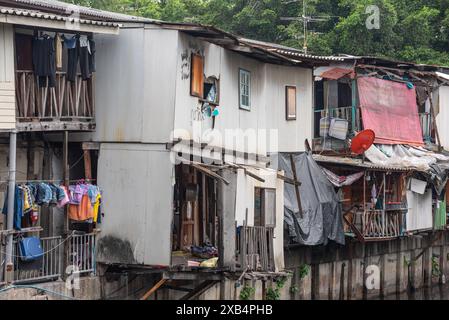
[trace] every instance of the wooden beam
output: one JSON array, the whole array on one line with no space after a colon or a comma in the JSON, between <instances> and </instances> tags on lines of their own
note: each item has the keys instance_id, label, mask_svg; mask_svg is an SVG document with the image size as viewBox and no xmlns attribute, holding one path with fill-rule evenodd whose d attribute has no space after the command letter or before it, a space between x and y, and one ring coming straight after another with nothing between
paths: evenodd
<instances>
[{"instance_id":1,"label":"wooden beam","mask_svg":"<svg viewBox=\"0 0 449 320\"><path fill-rule=\"evenodd\" d=\"M229 182L225 179L219 175L212 171L202 166L197 164L191 163L190 165L201 172L214 178L220 180L226 184L227 185L229 185Z\"/></svg>"},{"instance_id":2,"label":"wooden beam","mask_svg":"<svg viewBox=\"0 0 449 320\"><path fill-rule=\"evenodd\" d=\"M92 174L91 157L90 150L84 150L84 160L85 178L87 180L92 180Z\"/></svg>"},{"instance_id":3,"label":"wooden beam","mask_svg":"<svg viewBox=\"0 0 449 320\"><path fill-rule=\"evenodd\" d=\"M100 148L100 143L94 142L83 142L82 145L82 149L85 150L99 150Z\"/></svg>"},{"instance_id":4,"label":"wooden beam","mask_svg":"<svg viewBox=\"0 0 449 320\"><path fill-rule=\"evenodd\" d=\"M277 175L277 179L278 178L282 180L284 180L285 183L288 183L294 185L301 185L301 183L297 181L295 181L295 180L285 176L278 173Z\"/></svg>"},{"instance_id":5,"label":"wooden beam","mask_svg":"<svg viewBox=\"0 0 449 320\"><path fill-rule=\"evenodd\" d=\"M156 291L168 280L164 278L160 280L149 290L139 299L141 300L146 300Z\"/></svg>"},{"instance_id":6,"label":"wooden beam","mask_svg":"<svg viewBox=\"0 0 449 320\"><path fill-rule=\"evenodd\" d=\"M294 183L295 189L295 190L298 206L300 216L302 219L303 214L301 201L299 187L300 183L297 177L296 168L296 166L294 162L293 156L294 155L290 154L291 167L293 174L295 185Z\"/></svg>"},{"instance_id":7,"label":"wooden beam","mask_svg":"<svg viewBox=\"0 0 449 320\"><path fill-rule=\"evenodd\" d=\"M191 300L197 297L208 290L209 289L219 281L209 280L207 280L202 283L197 287L195 289L188 293L179 300Z\"/></svg>"}]
</instances>

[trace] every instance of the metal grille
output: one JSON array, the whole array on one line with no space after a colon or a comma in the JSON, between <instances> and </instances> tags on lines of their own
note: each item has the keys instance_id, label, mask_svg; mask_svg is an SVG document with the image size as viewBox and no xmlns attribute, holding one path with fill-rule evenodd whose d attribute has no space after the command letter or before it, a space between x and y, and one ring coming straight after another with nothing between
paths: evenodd
<instances>
[{"instance_id":1,"label":"metal grille","mask_svg":"<svg viewBox=\"0 0 449 320\"><path fill-rule=\"evenodd\" d=\"M13 246L14 274L14 283L27 282L56 279L60 278L62 274L62 259L63 241L61 236L56 237L41 238L44 255L40 258L33 261L22 261L20 255L19 242L15 241Z\"/></svg>"},{"instance_id":2,"label":"metal grille","mask_svg":"<svg viewBox=\"0 0 449 320\"><path fill-rule=\"evenodd\" d=\"M96 233L90 233L88 234L76 234L71 237L68 244L68 266L72 265L74 267L73 271L79 272L81 274L87 274L85 273L95 274L96 270L95 267L96 237Z\"/></svg>"}]
</instances>

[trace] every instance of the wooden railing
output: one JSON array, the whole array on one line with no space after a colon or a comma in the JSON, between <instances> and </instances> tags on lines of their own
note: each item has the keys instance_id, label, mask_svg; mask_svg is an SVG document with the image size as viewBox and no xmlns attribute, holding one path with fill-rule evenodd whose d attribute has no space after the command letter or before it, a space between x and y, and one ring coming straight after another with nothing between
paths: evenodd
<instances>
[{"instance_id":1,"label":"wooden railing","mask_svg":"<svg viewBox=\"0 0 449 320\"><path fill-rule=\"evenodd\" d=\"M384 238L392 238L399 237L402 233L402 229L404 216L404 212L400 210L389 211L379 210L366 210L362 215L362 234L366 241L367 240L374 239L378 240Z\"/></svg>"},{"instance_id":2,"label":"wooden railing","mask_svg":"<svg viewBox=\"0 0 449 320\"><path fill-rule=\"evenodd\" d=\"M237 248L238 250L237 261L242 270L253 271L275 271L273 246L274 236L274 227L262 227L258 226L254 227L250 226L243 226L238 228L237 233Z\"/></svg>"},{"instance_id":3,"label":"wooden railing","mask_svg":"<svg viewBox=\"0 0 449 320\"><path fill-rule=\"evenodd\" d=\"M66 72L56 72L56 83L55 87L40 87L37 78L32 71L21 70L16 72L16 85L17 119L20 121L33 121L37 119L47 121L57 120L64 121L90 121L94 119L93 79L83 81L81 75L77 75L75 82L69 82L66 78Z\"/></svg>"}]
</instances>

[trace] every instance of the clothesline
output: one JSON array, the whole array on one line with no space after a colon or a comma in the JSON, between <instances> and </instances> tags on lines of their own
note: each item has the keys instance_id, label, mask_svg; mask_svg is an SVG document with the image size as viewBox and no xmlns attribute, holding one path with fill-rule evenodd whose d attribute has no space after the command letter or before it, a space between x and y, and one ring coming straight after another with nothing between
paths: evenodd
<instances>
[{"instance_id":1,"label":"clothesline","mask_svg":"<svg viewBox=\"0 0 449 320\"><path fill-rule=\"evenodd\" d=\"M39 182L56 183L60 183L64 182L64 179L58 179L48 180L42 179L40 180L16 180L16 184L34 182ZM96 181L96 179L78 179L74 180L67 180L70 182L87 182ZM1 179L0 184L5 183L9 183L9 181L7 180L2 180Z\"/></svg>"}]
</instances>

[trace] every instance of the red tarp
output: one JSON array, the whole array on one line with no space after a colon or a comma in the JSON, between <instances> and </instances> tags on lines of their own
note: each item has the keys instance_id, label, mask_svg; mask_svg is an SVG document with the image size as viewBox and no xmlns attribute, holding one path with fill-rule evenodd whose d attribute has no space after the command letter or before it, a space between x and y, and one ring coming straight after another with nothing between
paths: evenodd
<instances>
[{"instance_id":1,"label":"red tarp","mask_svg":"<svg viewBox=\"0 0 449 320\"><path fill-rule=\"evenodd\" d=\"M406 84L370 77L362 77L357 79L360 104L362 115L363 125L365 129L372 129L376 136L375 143L382 144L398 144L423 145L422 131L419 118L417 105L415 88L409 89Z\"/></svg>"}]
</instances>

